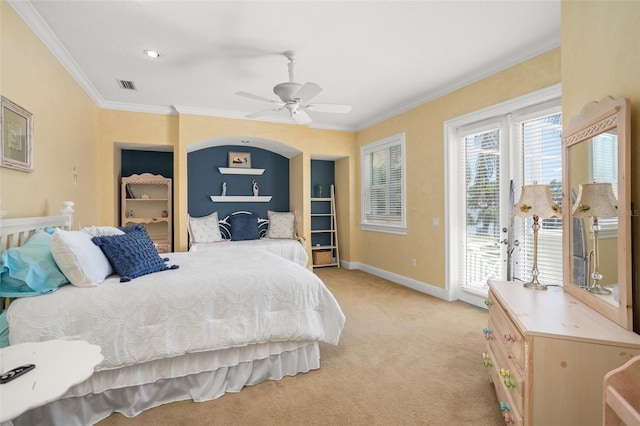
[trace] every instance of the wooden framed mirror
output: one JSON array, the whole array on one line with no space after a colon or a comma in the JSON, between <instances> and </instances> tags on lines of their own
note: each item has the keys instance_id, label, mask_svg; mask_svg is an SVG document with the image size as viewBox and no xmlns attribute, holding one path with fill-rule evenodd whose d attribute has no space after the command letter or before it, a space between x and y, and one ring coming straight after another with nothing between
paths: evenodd
<instances>
[{"instance_id":1,"label":"wooden framed mirror","mask_svg":"<svg viewBox=\"0 0 640 426\"><path fill-rule=\"evenodd\" d=\"M632 307L632 290L630 171L630 108L628 99L607 97L599 101L586 104L578 115L572 118L568 127L563 133L563 222L564 290L608 318L629 330L633 330Z\"/></svg>"}]
</instances>

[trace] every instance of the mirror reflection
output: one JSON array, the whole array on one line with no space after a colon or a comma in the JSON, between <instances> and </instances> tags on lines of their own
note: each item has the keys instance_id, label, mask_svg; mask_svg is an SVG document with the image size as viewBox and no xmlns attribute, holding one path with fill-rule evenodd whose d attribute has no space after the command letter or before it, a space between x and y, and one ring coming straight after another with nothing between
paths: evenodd
<instances>
[{"instance_id":1,"label":"mirror reflection","mask_svg":"<svg viewBox=\"0 0 640 426\"><path fill-rule=\"evenodd\" d=\"M618 219L617 215L618 183L618 142L617 129L613 128L570 147L570 185L571 191L573 231L572 244L572 267L573 283L581 287L614 306L618 306Z\"/></svg>"},{"instance_id":2,"label":"mirror reflection","mask_svg":"<svg viewBox=\"0 0 640 426\"><path fill-rule=\"evenodd\" d=\"M572 207L563 209L563 227L568 231L563 233L564 263L564 291L628 330L633 330L632 270L631 257L630 149L630 108L628 99L607 96L598 101L585 104L578 115L573 117L563 133L563 140L565 145L563 171L563 205Z\"/></svg>"}]
</instances>

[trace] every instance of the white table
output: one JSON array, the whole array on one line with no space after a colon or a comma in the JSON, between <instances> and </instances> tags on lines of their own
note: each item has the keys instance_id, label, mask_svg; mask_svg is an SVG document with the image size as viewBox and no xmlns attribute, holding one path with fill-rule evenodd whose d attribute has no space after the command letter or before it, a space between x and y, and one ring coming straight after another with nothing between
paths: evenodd
<instances>
[{"instance_id":1,"label":"white table","mask_svg":"<svg viewBox=\"0 0 640 426\"><path fill-rule=\"evenodd\" d=\"M34 369L8 383L0 384L0 423L14 418L28 410L55 400L61 396L72 386L85 380L93 374L95 366L103 360L100 347L81 340L68 341L64 340L51 340L42 342L32 342L13 345L0 349L0 372L5 372L25 364L36 364Z\"/></svg>"}]
</instances>

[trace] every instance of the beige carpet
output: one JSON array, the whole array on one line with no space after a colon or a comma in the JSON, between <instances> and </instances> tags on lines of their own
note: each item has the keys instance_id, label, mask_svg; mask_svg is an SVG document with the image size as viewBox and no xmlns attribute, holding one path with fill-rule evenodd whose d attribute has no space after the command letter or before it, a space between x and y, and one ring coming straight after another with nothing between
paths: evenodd
<instances>
[{"instance_id":1,"label":"beige carpet","mask_svg":"<svg viewBox=\"0 0 640 426\"><path fill-rule=\"evenodd\" d=\"M446 302L361 272L335 268L315 269L334 295L348 318L339 346L321 344L321 368L315 371L247 387L239 393L226 395L216 400L198 403L187 401L164 405L147 411L131 420L117 413L100 422L100 426L131 425L504 425L493 388L481 360L485 344L482 332L488 317L486 311L458 302Z\"/></svg>"}]
</instances>

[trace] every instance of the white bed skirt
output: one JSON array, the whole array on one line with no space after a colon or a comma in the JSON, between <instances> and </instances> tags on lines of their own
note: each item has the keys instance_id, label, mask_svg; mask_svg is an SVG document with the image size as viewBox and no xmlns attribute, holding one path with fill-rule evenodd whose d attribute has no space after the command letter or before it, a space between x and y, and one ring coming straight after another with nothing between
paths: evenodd
<instances>
[{"instance_id":1,"label":"white bed skirt","mask_svg":"<svg viewBox=\"0 0 640 426\"><path fill-rule=\"evenodd\" d=\"M273 343L210 353L189 354L169 360L147 363L140 368L128 367L124 369L100 371L86 381L73 387L59 400L31 410L3 425L65 425L87 425L94 424L115 412L119 412L128 417L133 417L148 409L167 403L191 399L197 402L215 399L229 392L239 392L244 386L257 384L266 380L280 380L285 376L290 376L320 368L320 353L318 342L281 342L285 346L297 346L273 353L280 343ZM152 382L125 386L124 382L129 378L136 382L142 381L151 373L160 378ZM217 366L214 370L207 369L206 364ZM261 357L265 351L272 353Z\"/></svg>"}]
</instances>

